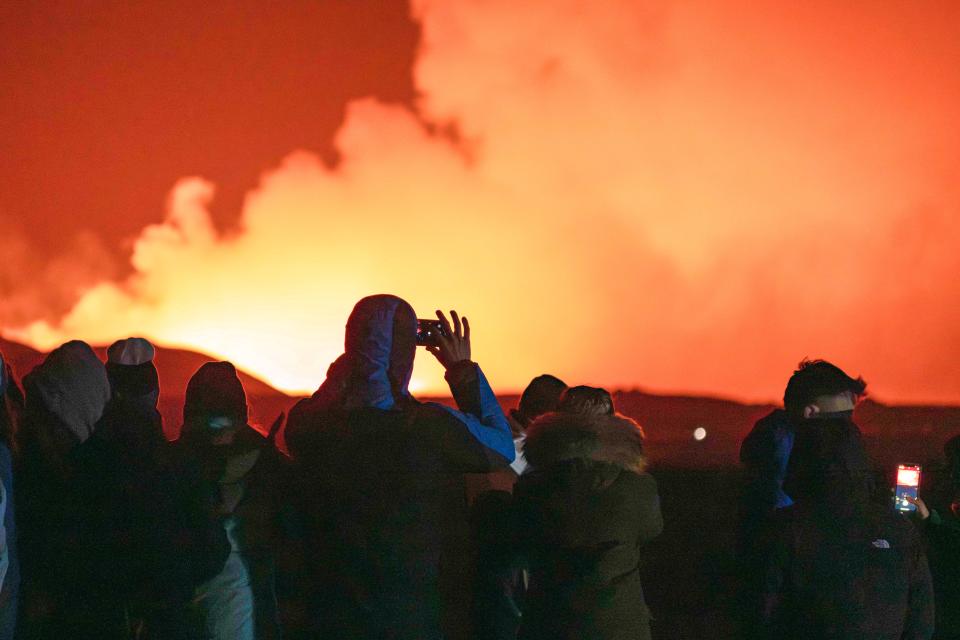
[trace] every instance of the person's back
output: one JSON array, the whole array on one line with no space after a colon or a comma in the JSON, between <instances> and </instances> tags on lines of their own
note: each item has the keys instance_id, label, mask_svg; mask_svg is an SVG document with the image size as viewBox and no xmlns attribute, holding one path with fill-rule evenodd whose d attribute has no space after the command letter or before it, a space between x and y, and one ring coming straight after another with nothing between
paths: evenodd
<instances>
[{"instance_id":1,"label":"person's back","mask_svg":"<svg viewBox=\"0 0 960 640\"><path fill-rule=\"evenodd\" d=\"M478 543L477 558L477 572L473 595L473 623L475 640L515 640L522 617L522 603L526 580L523 563L511 531L512 491L517 480L528 467L523 453L526 428L538 417L556 409L567 386L561 379L549 374L541 374L533 379L522 393L518 407L509 412L508 419L514 438L516 457L510 468L484 474L467 475L468 501L471 507L471 518Z\"/></svg>"},{"instance_id":2,"label":"person's back","mask_svg":"<svg viewBox=\"0 0 960 640\"><path fill-rule=\"evenodd\" d=\"M3 495L2 522L0 522L0 554L3 567L0 579L0 640L12 640L15 632L19 601L20 579L20 566L18 548L18 537L15 508L16 498L13 475L15 458L17 425L23 406L23 396L14 378L12 368L0 355L0 480L3 486Z\"/></svg>"},{"instance_id":3,"label":"person's back","mask_svg":"<svg viewBox=\"0 0 960 640\"><path fill-rule=\"evenodd\" d=\"M280 476L278 454L272 441L249 425L246 394L234 366L228 362L208 362L193 375L186 390L181 437L173 447L175 463L185 475L194 477L196 499L215 517L220 530L217 539L226 539L228 548L225 559L210 578L197 586L195 601L199 610L204 637L220 640L259 640L279 637L281 633L276 601L274 556L279 524L277 485ZM207 519L197 518L198 538L207 537ZM219 541L214 539L214 553L208 555L211 565L220 558Z\"/></svg>"},{"instance_id":4,"label":"person's back","mask_svg":"<svg viewBox=\"0 0 960 640\"><path fill-rule=\"evenodd\" d=\"M331 572L323 608L325 617L343 615L320 623L336 628L339 637L377 637L394 632L399 637L434 637L444 609L439 599L445 589L460 589L467 566L458 566L470 536L462 472L486 470L490 464L481 444L458 438L459 424L443 410L426 405L414 405L402 411L385 411L374 408L360 409L327 424L316 441L317 453L306 458L316 466L317 493L314 507L320 518L318 561ZM440 574L441 557L447 572Z\"/></svg>"},{"instance_id":5,"label":"person's back","mask_svg":"<svg viewBox=\"0 0 960 640\"><path fill-rule=\"evenodd\" d=\"M644 599L639 573L642 546L661 533L663 526L655 480L645 471L641 429L630 419L612 414L558 413L543 415L529 428L525 450L531 469L520 479L515 490L519 540L529 557L531 576L520 633L520 639L595 639L600 640L650 638L649 615Z\"/></svg>"},{"instance_id":6,"label":"person's back","mask_svg":"<svg viewBox=\"0 0 960 640\"><path fill-rule=\"evenodd\" d=\"M769 531L776 512L793 504L793 499L783 487L797 429L801 425L837 416L850 416L866 388L866 383L860 378L853 378L831 363L821 360L803 360L790 378L784 392L784 408L775 410L757 422L741 444L740 457L745 473L745 481L740 498L737 539L737 552L741 582L739 595L741 623L746 632L755 627L753 603L761 586L763 564L768 551Z\"/></svg>"},{"instance_id":7,"label":"person's back","mask_svg":"<svg viewBox=\"0 0 960 640\"><path fill-rule=\"evenodd\" d=\"M454 636L450 630L467 620L467 612L457 594L469 588L469 532L463 475L508 465L513 453L512 439L503 414L478 366L469 360L469 342L465 359L443 359L452 392L462 412L434 404L417 403L405 390L413 364L416 317L408 304L391 296L375 296L359 302L347 324L347 351L332 367L327 380L314 397L299 404L290 414L287 437L292 454L304 478L310 534L315 596L312 616L321 638L393 638L428 639ZM373 369L360 375L363 366Z\"/></svg>"},{"instance_id":8,"label":"person's back","mask_svg":"<svg viewBox=\"0 0 960 640\"><path fill-rule=\"evenodd\" d=\"M42 364L25 377L26 407L20 438L21 465L17 475L18 528L22 569L22 604L17 633L26 638L69 637L77 615L82 613L82 604L69 599L68 593L80 580L78 559L74 552L78 545L80 507L73 498L73 456L75 448L90 437L110 396L109 382L103 365L89 346L74 340L63 345L49 354Z\"/></svg>"},{"instance_id":9,"label":"person's back","mask_svg":"<svg viewBox=\"0 0 960 640\"><path fill-rule=\"evenodd\" d=\"M184 565L192 561L185 540L171 533L182 514L175 498L177 479L169 464L161 417L157 409L159 379L152 361L154 349L147 341L135 338L116 342L108 352L107 372L113 394L91 437L75 449L72 456L74 475L72 494L79 508L78 561L81 567L80 583L75 586L75 598L84 601L82 625L74 634L76 638L130 637L138 627L141 637L154 637L163 628L164 637L172 637L170 619L193 595L193 582L183 577L190 573Z\"/></svg>"},{"instance_id":10,"label":"person's back","mask_svg":"<svg viewBox=\"0 0 960 640\"><path fill-rule=\"evenodd\" d=\"M767 605L774 616L769 637L786 639L819 638L826 640L887 640L931 637L933 606L931 583L921 541L915 528L886 505L876 505L855 520L838 519L827 507L798 505L778 514L774 559L777 567L768 578L774 581L767 589L776 586L777 595L769 598Z\"/></svg>"},{"instance_id":11,"label":"person's back","mask_svg":"<svg viewBox=\"0 0 960 640\"><path fill-rule=\"evenodd\" d=\"M796 504L777 513L772 549L766 561L765 582L762 590L761 617L764 638L821 638L825 640L882 640L931 638L933 627L933 597L930 575L920 538L912 524L896 513L888 502L877 500L872 469L855 426L846 419L832 419L799 430L786 485Z\"/></svg>"}]
</instances>

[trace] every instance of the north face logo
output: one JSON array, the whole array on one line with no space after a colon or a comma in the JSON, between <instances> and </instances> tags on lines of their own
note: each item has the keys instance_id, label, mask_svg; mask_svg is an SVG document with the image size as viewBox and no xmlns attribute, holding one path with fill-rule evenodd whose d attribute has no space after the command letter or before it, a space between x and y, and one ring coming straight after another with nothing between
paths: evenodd
<instances>
[{"instance_id":1,"label":"north face logo","mask_svg":"<svg viewBox=\"0 0 960 640\"><path fill-rule=\"evenodd\" d=\"M871 545L875 548L884 549L890 549L891 547L890 543L884 539L877 539L872 541Z\"/></svg>"}]
</instances>

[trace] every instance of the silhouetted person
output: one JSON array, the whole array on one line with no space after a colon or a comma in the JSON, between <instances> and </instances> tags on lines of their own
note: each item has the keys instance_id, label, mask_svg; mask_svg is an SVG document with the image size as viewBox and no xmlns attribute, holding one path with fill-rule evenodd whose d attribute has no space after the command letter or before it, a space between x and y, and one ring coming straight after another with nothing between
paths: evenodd
<instances>
[{"instance_id":1,"label":"silhouetted person","mask_svg":"<svg viewBox=\"0 0 960 640\"><path fill-rule=\"evenodd\" d=\"M519 480L515 489L519 541L530 558L530 579L519 636L523 640L601 640L650 638L650 614L645 602L639 574L642 547L662 532L663 525L656 482L647 472L642 429L633 420L614 413L610 395L602 389L574 386L561 397L559 411L539 417L528 429L524 448L530 468Z\"/></svg>"},{"instance_id":2,"label":"silhouetted person","mask_svg":"<svg viewBox=\"0 0 960 640\"><path fill-rule=\"evenodd\" d=\"M806 361L801 363L788 382L784 395L784 410L776 410L758 422L742 443L740 457L750 476L751 485L748 495L750 511L767 512L791 505L792 499L782 488L793 442L796 425L803 420L852 415L858 401L865 393L866 385L862 378L853 378L831 363L822 360Z\"/></svg>"},{"instance_id":3,"label":"silhouetted person","mask_svg":"<svg viewBox=\"0 0 960 640\"><path fill-rule=\"evenodd\" d=\"M951 488L949 503L940 509L930 508L922 498L916 500L917 510L915 517L927 542L929 561L933 581L936 605L936 631L933 637L939 640L960 640L960 435L948 441L943 447L948 464Z\"/></svg>"},{"instance_id":4,"label":"silhouetted person","mask_svg":"<svg viewBox=\"0 0 960 640\"><path fill-rule=\"evenodd\" d=\"M841 417L798 425L785 487L795 502L775 515L772 552L766 557L761 602L762 637L781 640L817 638L823 640L921 640L933 636L934 608L931 578L919 535L914 526L892 508L888 494L876 486L876 475L864 449L858 428L848 419Z\"/></svg>"},{"instance_id":5,"label":"silhouetted person","mask_svg":"<svg viewBox=\"0 0 960 640\"><path fill-rule=\"evenodd\" d=\"M312 613L319 638L381 638L431 640L459 637L459 628L469 621L469 552L470 542L463 474L507 466L515 454L509 426L484 375L471 359L469 323L451 311L453 326L438 312L446 334L430 351L446 369L446 378L459 409L416 401L408 392L416 348L417 318L411 306L396 296L376 295L358 301L346 324L345 353L331 365L326 381L311 398L300 402L291 412L287 427L287 443L304 477L310 528L308 557L312 557L315 595Z\"/></svg>"},{"instance_id":6,"label":"silhouetted person","mask_svg":"<svg viewBox=\"0 0 960 640\"><path fill-rule=\"evenodd\" d=\"M167 443L163 435L162 419L157 409L160 388L152 344L142 338L131 338L116 342L109 348L106 368L112 395L92 435L75 449L73 493L79 513L76 525L78 532L77 562L80 569L80 580L72 589L71 599L82 603L73 638L198 638L181 612L193 597L195 582L192 577L196 545L180 533L196 528L189 520L191 511L178 496L183 492L176 472L170 468Z\"/></svg>"},{"instance_id":7,"label":"silhouetted person","mask_svg":"<svg viewBox=\"0 0 960 640\"><path fill-rule=\"evenodd\" d=\"M197 587L196 598L203 631L202 637L218 640L262 640L280 637L280 631L275 589L275 544L279 534L279 500L280 458L273 442L249 425L246 394L233 365L228 362L212 362L203 365L190 380L186 392L181 437L175 444L178 462L184 474L198 478L197 490L228 542L228 553L211 578ZM223 557L211 553L210 562Z\"/></svg>"},{"instance_id":8,"label":"silhouetted person","mask_svg":"<svg viewBox=\"0 0 960 640\"><path fill-rule=\"evenodd\" d=\"M741 499L738 538L738 553L743 584L741 613L745 616L742 621L747 629L756 625L750 617L759 584L761 567L764 561L767 532L776 511L792 504L792 498L782 489L797 426L806 422L839 417L851 417L858 401L865 394L866 384L862 378L853 378L831 363L821 360L803 360L788 382L784 394L784 409L775 410L756 423L741 445L740 458L746 472L746 483Z\"/></svg>"},{"instance_id":9,"label":"silhouetted person","mask_svg":"<svg viewBox=\"0 0 960 640\"><path fill-rule=\"evenodd\" d=\"M24 406L24 397L15 380L12 368L0 355L0 482L2 486L2 503L0 519L0 640L12 640L16 628L17 612L19 602L20 568L15 504L16 496L13 477L17 446L17 428Z\"/></svg>"},{"instance_id":10,"label":"silhouetted person","mask_svg":"<svg viewBox=\"0 0 960 640\"><path fill-rule=\"evenodd\" d=\"M478 640L515 640L521 620L522 600L526 579L522 560L511 532L512 506L511 492L518 477L527 467L523 452L526 428L541 415L556 410L562 393L568 388L563 381L549 374L543 374L534 378L522 393L518 407L509 412L508 419L513 434L516 458L509 468L485 474L468 475L468 493L473 507L472 516L478 539L478 557L473 609L474 621L474 637Z\"/></svg>"},{"instance_id":11,"label":"silhouetted person","mask_svg":"<svg viewBox=\"0 0 960 640\"><path fill-rule=\"evenodd\" d=\"M527 466L523 451L523 445L527 428L535 419L544 414L556 410L562 394L567 389L567 385L560 379L549 374L542 374L532 380L521 396L518 407L509 412L510 427L513 432L516 452L516 457L511 466L518 476L523 473Z\"/></svg>"},{"instance_id":12,"label":"silhouetted person","mask_svg":"<svg viewBox=\"0 0 960 640\"><path fill-rule=\"evenodd\" d=\"M73 495L74 483L73 452L91 436L110 396L109 382L103 364L88 345L79 341L71 341L52 351L43 362L24 378L26 409L20 435L21 466L17 478L17 493L19 549L22 568L21 603L18 638L71 638L76 629L77 603L70 601L70 590L80 582L80 568L76 551L79 546L77 523L82 512Z\"/></svg>"}]
</instances>

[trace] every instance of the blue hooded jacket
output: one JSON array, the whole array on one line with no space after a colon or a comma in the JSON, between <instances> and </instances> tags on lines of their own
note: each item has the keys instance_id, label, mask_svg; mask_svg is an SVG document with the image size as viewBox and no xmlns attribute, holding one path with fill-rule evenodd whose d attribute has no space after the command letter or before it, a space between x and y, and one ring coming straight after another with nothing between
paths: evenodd
<instances>
[{"instance_id":1,"label":"blue hooded jacket","mask_svg":"<svg viewBox=\"0 0 960 640\"><path fill-rule=\"evenodd\" d=\"M407 391L416 350L416 316L411 306L397 297L382 295L361 299L348 319L344 354L331 365L326 381L313 396L295 405L287 422L286 441L304 488L298 492L308 541L314 597L309 598L313 637L414 640L437 640L444 637L464 637L451 627L469 620L469 600L462 599L463 587L471 579L472 537L468 518L464 474L507 467L515 453L510 426L480 368L471 361L456 362L445 374L459 409L414 400Z\"/></svg>"}]
</instances>

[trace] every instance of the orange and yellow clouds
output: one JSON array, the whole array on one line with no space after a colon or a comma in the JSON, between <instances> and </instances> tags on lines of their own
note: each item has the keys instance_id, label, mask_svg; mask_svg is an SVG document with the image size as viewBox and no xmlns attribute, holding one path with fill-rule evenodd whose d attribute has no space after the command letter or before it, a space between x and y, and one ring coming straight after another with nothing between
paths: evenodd
<instances>
[{"instance_id":1,"label":"orange and yellow clouds","mask_svg":"<svg viewBox=\"0 0 960 640\"><path fill-rule=\"evenodd\" d=\"M960 283L960 133L951 115L960 112L960 22L954 9L873 3L839 9L834 3L705 3L419 0L412 9L423 26L423 43L414 74L421 93L417 114L371 101L354 102L335 141L343 161L332 170L308 152L294 151L247 195L240 232L223 238L214 231L207 209L216 187L199 178L185 178L172 188L166 222L145 229L136 242L130 279L94 286L59 323L31 323L16 334L47 348L71 335L101 342L132 333L212 352L288 390L314 389L342 345L342 328L352 303L368 293L393 292L406 297L422 316L450 306L468 313L475 327L475 354L498 389L519 389L534 375L547 370L575 382L771 399L777 396L790 369L802 356L824 356L867 378L879 399L960 402ZM428 391L442 388L441 371L423 358L414 377Z\"/></svg>"}]
</instances>

